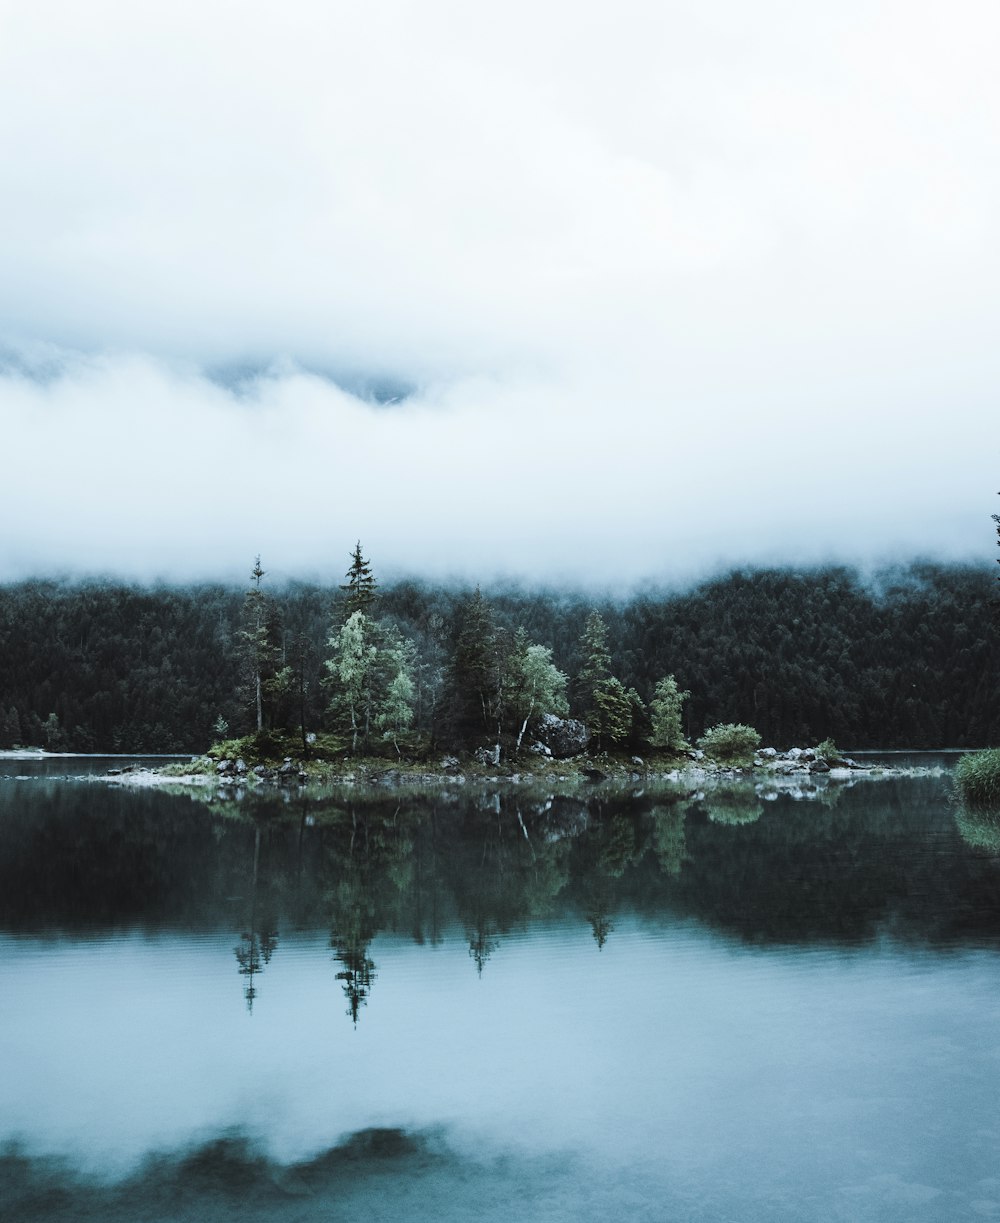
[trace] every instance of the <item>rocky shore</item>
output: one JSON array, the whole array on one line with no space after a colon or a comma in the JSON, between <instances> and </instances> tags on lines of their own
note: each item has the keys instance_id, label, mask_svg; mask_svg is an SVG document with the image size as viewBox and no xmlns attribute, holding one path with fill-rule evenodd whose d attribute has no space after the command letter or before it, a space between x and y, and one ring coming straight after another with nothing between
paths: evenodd
<instances>
[{"instance_id":1,"label":"rocky shore","mask_svg":"<svg viewBox=\"0 0 1000 1223\"><path fill-rule=\"evenodd\" d=\"M846 756L822 756L811 748L762 749L756 753L751 763L736 765L708 759L702 751L691 750L678 757L646 759L638 756L583 755L561 758L531 752L515 762L496 761L488 748L464 757L447 753L433 761L391 763L381 758L343 759L337 762L297 761L289 756L279 763L249 764L241 758L201 756L187 763L155 768L135 764L112 769L103 778L117 785L144 786L210 787L239 797L249 791L289 791L315 786L392 789L477 786L597 786L603 783L626 783L631 785L676 784L697 788L707 785L751 784L762 793L814 787L825 783L939 772L935 769L904 769L863 763Z\"/></svg>"}]
</instances>

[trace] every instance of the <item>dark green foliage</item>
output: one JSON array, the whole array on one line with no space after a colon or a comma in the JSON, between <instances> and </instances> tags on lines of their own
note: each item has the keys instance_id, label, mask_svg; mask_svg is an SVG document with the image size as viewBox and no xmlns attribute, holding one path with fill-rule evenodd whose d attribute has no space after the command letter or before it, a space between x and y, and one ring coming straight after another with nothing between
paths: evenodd
<instances>
[{"instance_id":1,"label":"dark green foliage","mask_svg":"<svg viewBox=\"0 0 1000 1223\"><path fill-rule=\"evenodd\" d=\"M964 756L955 768L954 778L959 794L966 803L974 805L995 807L1000 811L1000 749L987 749Z\"/></svg>"},{"instance_id":2,"label":"dark green foliage","mask_svg":"<svg viewBox=\"0 0 1000 1223\"><path fill-rule=\"evenodd\" d=\"M377 584L372 567L362 553L360 541L358 541L351 556L351 564L346 574L348 581L339 588L346 593L341 610L341 619L344 623L354 612L359 611L369 615L377 594Z\"/></svg>"},{"instance_id":3,"label":"dark green foliage","mask_svg":"<svg viewBox=\"0 0 1000 1223\"><path fill-rule=\"evenodd\" d=\"M611 677L611 657L608 645L608 628L603 618L597 610L593 610L587 618L579 644L580 665L574 684L574 691L578 708L585 721L598 733L602 718L601 709L602 701L598 695ZM602 703L607 704L606 694Z\"/></svg>"},{"instance_id":4,"label":"dark green foliage","mask_svg":"<svg viewBox=\"0 0 1000 1223\"><path fill-rule=\"evenodd\" d=\"M683 709L683 736L692 741L714 722L753 724L765 743L784 748L830 738L845 747L975 747L1000 740L1000 648L992 615L995 602L991 567L917 565L877 573L868 585L847 569L740 571L679 594L646 594L598 609L607 635L600 665L648 702L664 674L692 694ZM255 729L255 719L241 697L239 637L243 591L213 586L158 588L30 581L0 587L0 747L45 744L48 715L54 714L69 751L201 751L213 740L212 726L221 716L234 736ZM469 594L410 581L379 590L379 615L417 645L415 731L447 741L455 697L453 656L462 634L460 612ZM475 702L462 700L461 717L485 730L481 692L502 696L495 685L505 641L522 625L529 640L552 649L554 665L579 678L602 652L582 658L581 638L592 605L566 591L507 591L489 596L489 615L495 650L475 652L471 625L463 665L477 678ZM330 622L330 588L298 583L268 592L281 618L271 629L292 674L278 721L319 731L327 694L320 684Z\"/></svg>"},{"instance_id":5,"label":"dark green foliage","mask_svg":"<svg viewBox=\"0 0 1000 1223\"><path fill-rule=\"evenodd\" d=\"M455 617L455 632L446 699L451 729L461 738L484 734L499 735L502 718L502 645L492 610L477 588L474 594L463 601Z\"/></svg>"},{"instance_id":6,"label":"dark green foliage","mask_svg":"<svg viewBox=\"0 0 1000 1223\"><path fill-rule=\"evenodd\" d=\"M621 745L629 736L632 727L633 707L629 692L616 677L608 677L598 682L594 690L587 724L596 739L598 748Z\"/></svg>"}]
</instances>

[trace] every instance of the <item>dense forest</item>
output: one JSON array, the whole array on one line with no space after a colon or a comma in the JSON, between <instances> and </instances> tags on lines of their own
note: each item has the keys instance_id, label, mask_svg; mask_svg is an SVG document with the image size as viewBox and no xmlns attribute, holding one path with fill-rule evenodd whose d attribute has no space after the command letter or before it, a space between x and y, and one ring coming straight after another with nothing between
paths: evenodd
<instances>
[{"instance_id":1,"label":"dense forest","mask_svg":"<svg viewBox=\"0 0 1000 1223\"><path fill-rule=\"evenodd\" d=\"M566 590L501 589L481 592L405 581L378 587L358 547L345 585L269 587L259 564L246 591L220 585L143 587L95 582L28 581L0 587L0 747L35 745L55 750L134 752L200 752L217 737L270 725L358 733L437 746L486 738L492 720L513 740L540 678L552 684L549 707L591 720L605 718L608 744L642 741L641 717L668 676L683 697L683 735L692 741L710 725L732 721L755 726L765 742L780 747L832 738L843 747L977 747L1000 740L996 696L1000 674L995 581L988 568L917 563L863 577L846 567L736 571L681 593L650 591L596 601ZM352 695L350 659L375 659L365 683L382 685L377 704ZM616 731L601 694L635 714L627 733Z\"/></svg>"}]
</instances>

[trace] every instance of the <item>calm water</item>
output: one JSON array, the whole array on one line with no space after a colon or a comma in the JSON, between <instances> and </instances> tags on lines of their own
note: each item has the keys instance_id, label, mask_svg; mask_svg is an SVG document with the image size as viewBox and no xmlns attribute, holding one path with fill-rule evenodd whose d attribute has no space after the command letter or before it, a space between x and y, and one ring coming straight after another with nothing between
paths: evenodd
<instances>
[{"instance_id":1,"label":"calm water","mask_svg":"<svg viewBox=\"0 0 1000 1223\"><path fill-rule=\"evenodd\" d=\"M69 769L0 761L0 1216L21 1219L318 1219L647 1220L949 1220L1000 1217L1000 833L953 810L947 777L867 782L796 797L740 791L526 796L482 794L293 800L249 805L66 780Z\"/></svg>"}]
</instances>

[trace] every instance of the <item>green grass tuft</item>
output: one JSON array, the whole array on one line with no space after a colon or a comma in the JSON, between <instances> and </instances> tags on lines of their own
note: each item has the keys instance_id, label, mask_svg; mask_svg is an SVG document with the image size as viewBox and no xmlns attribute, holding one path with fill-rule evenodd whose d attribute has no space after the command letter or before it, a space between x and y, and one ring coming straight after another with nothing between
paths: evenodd
<instances>
[{"instance_id":1,"label":"green grass tuft","mask_svg":"<svg viewBox=\"0 0 1000 1223\"><path fill-rule=\"evenodd\" d=\"M958 792L963 801L969 805L1000 808L1000 749L986 749L962 757L955 769L954 778Z\"/></svg>"}]
</instances>

